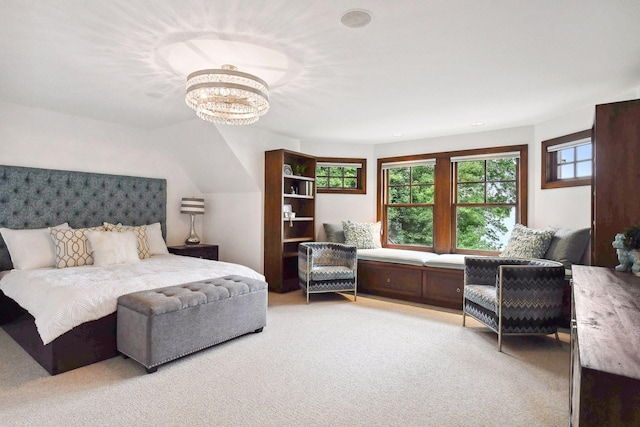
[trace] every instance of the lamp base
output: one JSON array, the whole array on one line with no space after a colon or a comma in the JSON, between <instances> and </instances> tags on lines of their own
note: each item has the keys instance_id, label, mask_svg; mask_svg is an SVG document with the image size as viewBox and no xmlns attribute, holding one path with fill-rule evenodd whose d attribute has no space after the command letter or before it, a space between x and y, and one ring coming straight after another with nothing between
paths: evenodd
<instances>
[{"instance_id":1,"label":"lamp base","mask_svg":"<svg viewBox=\"0 0 640 427\"><path fill-rule=\"evenodd\" d=\"M185 244L188 245L197 245L201 243L201 241L199 237L197 236L190 236L190 237L186 239Z\"/></svg>"},{"instance_id":2,"label":"lamp base","mask_svg":"<svg viewBox=\"0 0 640 427\"><path fill-rule=\"evenodd\" d=\"M188 245L196 245L200 244L201 240L195 231L194 221L195 219L195 215L191 213L190 218L190 234L186 240L185 239L185 244Z\"/></svg>"}]
</instances>

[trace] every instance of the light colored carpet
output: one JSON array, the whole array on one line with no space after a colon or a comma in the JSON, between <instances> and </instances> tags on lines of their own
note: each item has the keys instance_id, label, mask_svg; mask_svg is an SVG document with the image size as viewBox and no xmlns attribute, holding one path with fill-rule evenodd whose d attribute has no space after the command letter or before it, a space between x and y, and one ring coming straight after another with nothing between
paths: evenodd
<instances>
[{"instance_id":1,"label":"light colored carpet","mask_svg":"<svg viewBox=\"0 0 640 427\"><path fill-rule=\"evenodd\" d=\"M461 314L362 296L354 303L349 296L333 294L313 295L311 304L306 306L302 293L297 291L289 294L269 294L268 323L263 333L244 336L171 363L150 374L132 360L119 357L52 377L28 356L13 340L0 330L0 426L13 426L385 426L566 426L568 421L569 353L568 336L561 333L562 347L547 337L506 337L502 353L497 352L497 334L483 330L473 319L461 327Z\"/></svg>"}]
</instances>

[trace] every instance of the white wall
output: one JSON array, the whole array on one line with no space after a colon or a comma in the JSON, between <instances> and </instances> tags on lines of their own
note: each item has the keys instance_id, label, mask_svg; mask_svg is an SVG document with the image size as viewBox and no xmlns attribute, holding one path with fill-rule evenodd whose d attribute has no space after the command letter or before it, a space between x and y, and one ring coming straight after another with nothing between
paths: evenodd
<instances>
[{"instance_id":1,"label":"white wall","mask_svg":"<svg viewBox=\"0 0 640 427\"><path fill-rule=\"evenodd\" d=\"M252 185L241 192L223 191L205 194L205 199L208 204L204 236L207 241L219 244L220 259L224 261L240 263L248 266L259 272L264 272L263 263L264 232L270 232L264 229L264 151L282 148L300 152L299 140L249 127L220 126L218 129L242 172L249 178Z\"/></svg>"},{"instance_id":2,"label":"white wall","mask_svg":"<svg viewBox=\"0 0 640 427\"><path fill-rule=\"evenodd\" d=\"M196 231L204 243L219 244L221 260L243 264L262 272L264 160L264 151L281 148L299 151L299 141L250 127L221 127L196 119L154 131L149 131L7 103L0 103L0 164L102 173L163 178L167 180L167 244L172 245L182 244L189 233L189 215L179 214L181 197L205 197L206 215L196 217Z\"/></svg>"},{"instance_id":3,"label":"white wall","mask_svg":"<svg viewBox=\"0 0 640 427\"><path fill-rule=\"evenodd\" d=\"M375 157L380 158L391 157L415 154L421 154L454 151L490 147L529 144L533 143L534 131L532 126L517 127L491 131L477 132L465 134L430 138L418 140L381 144L375 145Z\"/></svg>"},{"instance_id":4,"label":"white wall","mask_svg":"<svg viewBox=\"0 0 640 427\"><path fill-rule=\"evenodd\" d=\"M0 103L0 164L19 166L150 177L167 179L167 240L169 244L181 244L189 233L188 216L179 214L180 198L186 194L200 195L198 189L184 172L181 167L170 158L154 148L154 141L149 138L148 132L138 129L32 108L6 103Z\"/></svg>"},{"instance_id":5,"label":"white wall","mask_svg":"<svg viewBox=\"0 0 640 427\"><path fill-rule=\"evenodd\" d=\"M529 149L529 213L530 217L529 226L535 228L543 228L550 226L561 228L583 228L590 227L591 215L591 185L586 186L546 189L541 189L542 175L542 141L585 130L590 129L593 123L595 108L590 107L535 125L535 142Z\"/></svg>"},{"instance_id":6,"label":"white wall","mask_svg":"<svg viewBox=\"0 0 640 427\"><path fill-rule=\"evenodd\" d=\"M542 141L585 130L591 129L594 123L595 115L595 105L591 105L548 120L535 125L535 142L529 149L530 164L529 175L529 225L536 228L543 228L547 226L552 226L560 228L583 228L590 227L591 221L591 186L572 187L541 190L542 168ZM630 90L603 98L600 104L636 99L640 96L640 88Z\"/></svg>"}]
</instances>

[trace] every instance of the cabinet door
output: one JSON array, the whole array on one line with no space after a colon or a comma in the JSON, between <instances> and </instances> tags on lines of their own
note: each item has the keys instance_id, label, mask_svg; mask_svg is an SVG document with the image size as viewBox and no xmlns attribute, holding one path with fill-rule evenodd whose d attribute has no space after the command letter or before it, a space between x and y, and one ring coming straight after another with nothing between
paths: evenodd
<instances>
[{"instance_id":1,"label":"cabinet door","mask_svg":"<svg viewBox=\"0 0 640 427\"><path fill-rule=\"evenodd\" d=\"M422 295L422 271L419 269L413 269L406 267L395 267L389 263L380 263L360 261L358 265L358 287L364 291L370 290L375 294L392 297L396 296L401 297L408 297L414 300L419 300Z\"/></svg>"},{"instance_id":2,"label":"cabinet door","mask_svg":"<svg viewBox=\"0 0 640 427\"><path fill-rule=\"evenodd\" d=\"M430 270L424 270L425 280L425 288L423 293L426 303L457 309L462 309L463 299L464 273L462 270L449 270L445 271L439 270Z\"/></svg>"}]
</instances>

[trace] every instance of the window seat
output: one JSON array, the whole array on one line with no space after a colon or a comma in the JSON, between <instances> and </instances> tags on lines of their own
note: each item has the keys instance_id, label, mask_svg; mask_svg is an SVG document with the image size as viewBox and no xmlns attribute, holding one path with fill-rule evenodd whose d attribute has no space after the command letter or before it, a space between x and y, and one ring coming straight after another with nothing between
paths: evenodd
<instances>
[{"instance_id":1,"label":"window seat","mask_svg":"<svg viewBox=\"0 0 640 427\"><path fill-rule=\"evenodd\" d=\"M437 254L429 252L384 248L359 249L357 254L358 258L358 291L364 293L462 310L462 294L464 279L464 255L456 254Z\"/></svg>"}]
</instances>

